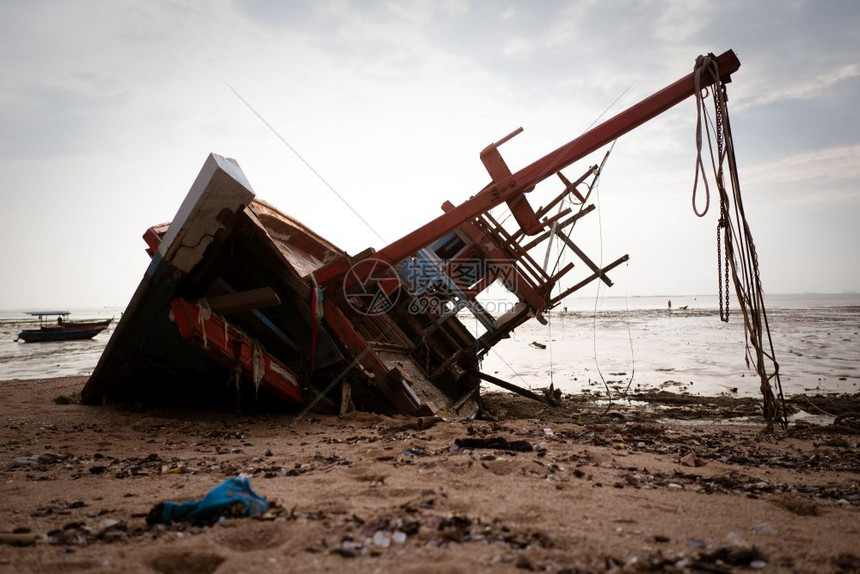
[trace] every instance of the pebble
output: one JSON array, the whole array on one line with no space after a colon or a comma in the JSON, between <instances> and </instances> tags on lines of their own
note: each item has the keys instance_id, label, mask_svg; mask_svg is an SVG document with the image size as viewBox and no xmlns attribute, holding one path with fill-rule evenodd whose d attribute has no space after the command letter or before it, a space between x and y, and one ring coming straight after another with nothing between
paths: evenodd
<instances>
[{"instance_id":1,"label":"pebble","mask_svg":"<svg viewBox=\"0 0 860 574\"><path fill-rule=\"evenodd\" d=\"M35 544L39 537L38 535L30 533L0 533L0 544L4 544L14 546L31 546Z\"/></svg>"},{"instance_id":2,"label":"pebble","mask_svg":"<svg viewBox=\"0 0 860 574\"><path fill-rule=\"evenodd\" d=\"M773 526L768 523L761 523L754 525L751 529L753 533L758 534L770 535L777 534L777 530Z\"/></svg>"},{"instance_id":3,"label":"pebble","mask_svg":"<svg viewBox=\"0 0 860 574\"><path fill-rule=\"evenodd\" d=\"M520 554L516 559L515 566L520 569L530 570L534 570L535 567L531 559L528 555L524 554Z\"/></svg>"},{"instance_id":4,"label":"pebble","mask_svg":"<svg viewBox=\"0 0 860 574\"><path fill-rule=\"evenodd\" d=\"M373 538L373 544L380 548L388 548L391 544L392 539L390 535L386 532L381 530L374 533Z\"/></svg>"},{"instance_id":5,"label":"pebble","mask_svg":"<svg viewBox=\"0 0 860 574\"><path fill-rule=\"evenodd\" d=\"M58 454L49 452L46 452L41 454L36 457L36 462L40 464L54 464L62 460L62 456Z\"/></svg>"}]
</instances>

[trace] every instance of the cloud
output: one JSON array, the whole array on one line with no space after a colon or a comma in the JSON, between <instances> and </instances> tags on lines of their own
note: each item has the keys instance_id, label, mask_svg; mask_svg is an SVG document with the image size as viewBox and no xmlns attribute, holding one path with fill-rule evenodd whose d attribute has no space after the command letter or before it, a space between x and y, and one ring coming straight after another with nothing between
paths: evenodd
<instances>
[{"instance_id":1,"label":"cloud","mask_svg":"<svg viewBox=\"0 0 860 574\"><path fill-rule=\"evenodd\" d=\"M814 151L782 158L771 162L746 168L743 174L744 181L752 185L777 185L803 183L811 184L816 182L840 180L845 181L860 180L860 145L854 145Z\"/></svg>"},{"instance_id":2,"label":"cloud","mask_svg":"<svg viewBox=\"0 0 860 574\"><path fill-rule=\"evenodd\" d=\"M734 48L744 64L730 87L733 126L743 184L762 188L748 195L772 205L816 201L822 207L801 214L830 229L860 188L860 106L855 105L860 88L860 15L855 0L785 1L580 0L365 1L330 0L277 2L242 0L202 4L180 0L105 3L94 0L0 2L0 167L14 196L7 219L24 219L44 206L70 205L68 213L42 216L47 229L62 221L77 221L88 210L113 224L109 231L95 227L79 232L107 268L121 268L125 257L97 236L128 237L137 258L139 231L172 215L207 151L236 156L261 196L289 211L347 249L362 250L369 242L346 211L222 83L227 81L319 171L388 238L402 235L437 214L442 198L460 202L487 182L477 151L521 124L526 132L504 147L503 156L517 170L580 134L622 93L603 120L690 72L697 54ZM609 163L604 184L626 209L637 199L635 216L643 222L663 221L657 202L687 211L693 174L693 106L690 100L622 138ZM74 256L60 247L27 258L66 261ZM19 235L0 228L0 244L13 245ZM570 168L571 176L603 156L598 154ZM667 235L662 223L654 232L655 251ZM129 283L138 281L139 267L124 272ZM317 194L327 202L306 201ZM2 290L0 300L13 300Z\"/></svg>"},{"instance_id":3,"label":"cloud","mask_svg":"<svg viewBox=\"0 0 860 574\"><path fill-rule=\"evenodd\" d=\"M784 100L811 100L827 94L837 84L845 80L860 77L860 64L853 63L837 67L806 81L791 84L783 88L767 92L762 96L754 100L751 104L756 105L767 104Z\"/></svg>"}]
</instances>

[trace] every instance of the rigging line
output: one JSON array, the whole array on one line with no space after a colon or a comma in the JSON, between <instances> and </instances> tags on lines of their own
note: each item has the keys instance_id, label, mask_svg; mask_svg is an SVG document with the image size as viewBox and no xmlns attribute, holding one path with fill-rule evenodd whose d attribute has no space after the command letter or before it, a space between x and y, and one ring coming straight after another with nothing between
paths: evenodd
<instances>
[{"instance_id":1,"label":"rigging line","mask_svg":"<svg viewBox=\"0 0 860 574\"><path fill-rule=\"evenodd\" d=\"M549 364L550 384L550 388L554 390L554 371L553 367L552 344L552 313L551 311L547 313L548 319L547 323L548 333Z\"/></svg>"},{"instance_id":2,"label":"rigging line","mask_svg":"<svg viewBox=\"0 0 860 574\"><path fill-rule=\"evenodd\" d=\"M591 444L585 444L586 449L596 456L616 477L623 484L629 486L628 482L623 475L616 470L616 466L611 461L607 461ZM517 371L496 351L494 347L489 347L498 357L523 383L528 389L533 390ZM566 417L547 401L542 403L553 415L564 419ZM574 440L579 440L586 431L586 427L581 431L573 431Z\"/></svg>"},{"instance_id":3,"label":"rigging line","mask_svg":"<svg viewBox=\"0 0 860 574\"><path fill-rule=\"evenodd\" d=\"M557 253L557 257L550 275L555 277L565 259L566 252L565 245L562 245L562 240L559 233L566 233L569 237L577 221L573 221L568 231L560 230L556 225L557 221L553 223L555 231L550 235L550 242L555 241ZM566 203L574 204L569 197L565 197L559 204L557 214L561 214L564 208ZM558 294L562 293L561 285L557 282L555 286L558 288ZM578 212L582 211L584 205L580 204Z\"/></svg>"},{"instance_id":4,"label":"rigging line","mask_svg":"<svg viewBox=\"0 0 860 574\"><path fill-rule=\"evenodd\" d=\"M579 205L579 212L584 210L593 189L599 186L599 182L605 165L618 140L619 139L615 139L605 154L596 173L595 173L591 184L585 183L588 191ZM554 269L553 276L556 270L560 268L561 261L562 257L566 251L563 246L559 246L559 254ZM572 234L577 222L575 219L570 226L568 231L566 232L568 236ZM568 198L561 202L559 209L560 213L565 201L569 201L574 206L573 201ZM559 290L561 293L561 285L559 284ZM558 238L560 243L560 238ZM601 267L602 269L602 260Z\"/></svg>"},{"instance_id":5,"label":"rigging line","mask_svg":"<svg viewBox=\"0 0 860 574\"><path fill-rule=\"evenodd\" d=\"M275 134L290 151L327 187L336 195L338 199L360 219L370 231L374 233L384 244L388 242L359 214L357 210L350 205L323 177L320 173L309 164L295 148L286 141L284 137L251 106L227 81L223 83L268 127L271 132Z\"/></svg>"},{"instance_id":6,"label":"rigging line","mask_svg":"<svg viewBox=\"0 0 860 574\"><path fill-rule=\"evenodd\" d=\"M597 280L597 284L592 321L593 323L593 356L598 374L606 390L608 402L607 406L607 410L611 409L612 397L610 388L601 371L597 353L597 331L596 324L598 300L599 300L602 281ZM599 268L603 269L603 246L602 223L602 211L599 207L599 186L596 180L589 193L593 190L595 194L595 205L598 205L597 211L598 219L599 243L600 247L599 252Z\"/></svg>"},{"instance_id":7,"label":"rigging line","mask_svg":"<svg viewBox=\"0 0 860 574\"><path fill-rule=\"evenodd\" d=\"M585 131L576 138L567 144L559 155L563 155L597 123L629 90L635 84L635 80L625 88L603 111L602 113L595 118ZM546 168L538 177L537 179L541 179L547 172ZM613 141L612 148L617 139ZM522 194L520 198L525 197Z\"/></svg>"},{"instance_id":8,"label":"rigging line","mask_svg":"<svg viewBox=\"0 0 860 574\"><path fill-rule=\"evenodd\" d=\"M514 368L511 364L506 361L502 355L498 353L494 347L489 347L489 350L493 351L496 356L503 362L520 381L522 381L523 385L530 390L535 390L525 380ZM550 408L552 408L551 405L546 404Z\"/></svg>"},{"instance_id":9,"label":"rigging line","mask_svg":"<svg viewBox=\"0 0 860 574\"><path fill-rule=\"evenodd\" d=\"M276 438L271 441L263 450L262 453L253 458L243 469L239 474L244 474L261 460L265 457L265 453L274 446L308 414L336 384L348 374L370 350L372 344L378 342L390 332L393 327L393 322L369 345L331 381L331 383L320 393L298 414L293 419Z\"/></svg>"},{"instance_id":10,"label":"rigging line","mask_svg":"<svg viewBox=\"0 0 860 574\"><path fill-rule=\"evenodd\" d=\"M627 328L630 351L631 363L631 372L630 379L622 395L626 397L634 379L635 375L635 357L629 318L630 313L629 306L629 262L625 264L625 305L626 309L625 318L625 323Z\"/></svg>"}]
</instances>

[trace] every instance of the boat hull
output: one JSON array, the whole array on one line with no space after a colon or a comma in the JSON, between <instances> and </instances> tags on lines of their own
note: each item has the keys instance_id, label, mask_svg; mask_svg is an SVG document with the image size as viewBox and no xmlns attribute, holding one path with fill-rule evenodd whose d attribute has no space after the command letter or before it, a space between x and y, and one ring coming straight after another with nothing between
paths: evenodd
<instances>
[{"instance_id":1,"label":"boat hull","mask_svg":"<svg viewBox=\"0 0 860 574\"><path fill-rule=\"evenodd\" d=\"M57 329L24 330L18 333L18 339L27 342L52 342L61 341L84 340L91 339L103 331L107 325L93 328Z\"/></svg>"}]
</instances>

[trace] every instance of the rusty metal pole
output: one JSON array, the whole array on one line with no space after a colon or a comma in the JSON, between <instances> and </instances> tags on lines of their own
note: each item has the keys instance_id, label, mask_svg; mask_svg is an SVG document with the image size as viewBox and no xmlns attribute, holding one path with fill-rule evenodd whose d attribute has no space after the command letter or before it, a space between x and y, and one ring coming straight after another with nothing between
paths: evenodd
<instances>
[{"instance_id":1,"label":"rusty metal pole","mask_svg":"<svg viewBox=\"0 0 860 574\"><path fill-rule=\"evenodd\" d=\"M395 264L480 214L504 202L514 201L541 181L671 108L695 93L695 74L691 73L590 130L519 171L500 181L492 183L468 200L370 256L387 262ZM341 277L350 265L346 260L339 259L317 270L314 275L318 284L327 285ZM730 82L730 75L739 69L740 63L733 51L729 50L717 57L722 82ZM701 87L712 85L717 78L702 76Z\"/></svg>"}]
</instances>

